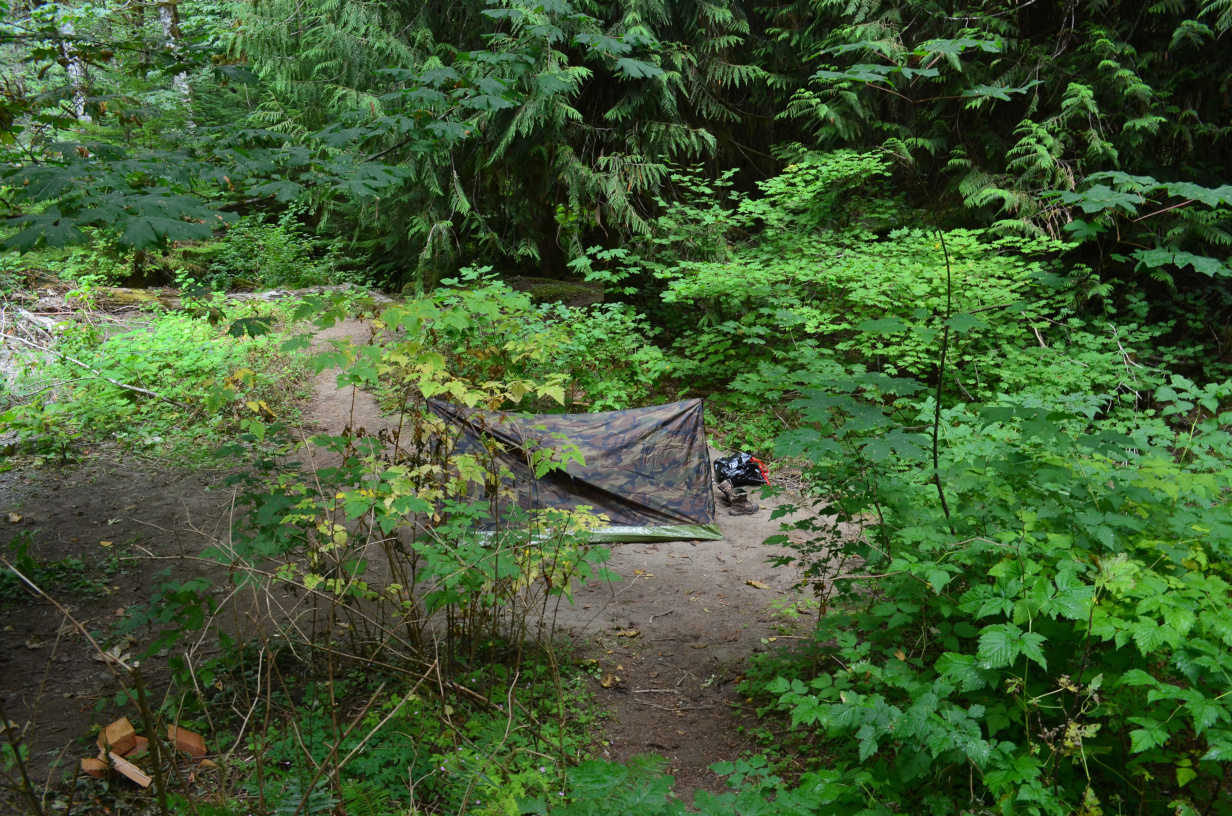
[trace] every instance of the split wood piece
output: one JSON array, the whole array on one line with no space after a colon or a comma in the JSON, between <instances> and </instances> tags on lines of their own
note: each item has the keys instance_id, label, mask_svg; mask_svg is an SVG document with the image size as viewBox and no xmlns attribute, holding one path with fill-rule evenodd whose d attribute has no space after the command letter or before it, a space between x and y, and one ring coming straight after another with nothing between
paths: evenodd
<instances>
[{"instance_id":1,"label":"split wood piece","mask_svg":"<svg viewBox=\"0 0 1232 816\"><path fill-rule=\"evenodd\" d=\"M130 721L125 717L110 723L99 735L97 743L101 751L110 751L122 756L132 750L137 744L137 736L134 728Z\"/></svg>"},{"instance_id":2,"label":"split wood piece","mask_svg":"<svg viewBox=\"0 0 1232 816\"><path fill-rule=\"evenodd\" d=\"M104 778L108 767L106 760L95 758L83 758L81 761L82 772L94 778Z\"/></svg>"},{"instance_id":3,"label":"split wood piece","mask_svg":"<svg viewBox=\"0 0 1232 816\"><path fill-rule=\"evenodd\" d=\"M149 749L149 740L145 737L137 736L135 746L130 750L122 755L127 759L133 759L145 755Z\"/></svg>"},{"instance_id":4,"label":"split wood piece","mask_svg":"<svg viewBox=\"0 0 1232 816\"><path fill-rule=\"evenodd\" d=\"M179 750L183 751L195 758L200 758L206 754L206 748L204 738L198 734L178 726L169 726L168 731L168 736Z\"/></svg>"},{"instance_id":5,"label":"split wood piece","mask_svg":"<svg viewBox=\"0 0 1232 816\"><path fill-rule=\"evenodd\" d=\"M144 788L148 788L152 782L152 778L139 769L137 766L118 755L114 751L109 754L113 767L127 778Z\"/></svg>"}]
</instances>

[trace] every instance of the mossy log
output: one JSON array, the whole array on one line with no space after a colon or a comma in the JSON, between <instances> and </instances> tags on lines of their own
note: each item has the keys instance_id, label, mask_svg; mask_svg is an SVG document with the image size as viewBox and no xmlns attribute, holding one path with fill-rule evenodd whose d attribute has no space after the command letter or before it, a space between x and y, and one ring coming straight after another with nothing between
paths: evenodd
<instances>
[{"instance_id":1,"label":"mossy log","mask_svg":"<svg viewBox=\"0 0 1232 816\"><path fill-rule=\"evenodd\" d=\"M118 287L96 289L92 297L95 307L105 311L144 306L159 305L166 309L177 310L183 307L178 295L154 289L137 289Z\"/></svg>"}]
</instances>

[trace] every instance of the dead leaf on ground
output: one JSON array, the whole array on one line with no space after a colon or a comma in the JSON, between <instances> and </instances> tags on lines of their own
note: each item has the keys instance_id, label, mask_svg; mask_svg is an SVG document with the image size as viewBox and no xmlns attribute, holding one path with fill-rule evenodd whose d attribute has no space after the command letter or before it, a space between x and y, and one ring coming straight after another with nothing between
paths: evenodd
<instances>
[{"instance_id":1,"label":"dead leaf on ground","mask_svg":"<svg viewBox=\"0 0 1232 816\"><path fill-rule=\"evenodd\" d=\"M616 637L621 637L632 638L640 636L641 634L640 630L636 629L628 629L620 631L615 634Z\"/></svg>"},{"instance_id":2,"label":"dead leaf on ground","mask_svg":"<svg viewBox=\"0 0 1232 816\"><path fill-rule=\"evenodd\" d=\"M130 511L134 510L138 508L138 505L134 504L122 508L126 511Z\"/></svg>"},{"instance_id":3,"label":"dead leaf on ground","mask_svg":"<svg viewBox=\"0 0 1232 816\"><path fill-rule=\"evenodd\" d=\"M122 644L118 644L102 653L96 652L90 655L92 660L110 665L122 665L132 659L132 655L124 650L128 647Z\"/></svg>"},{"instance_id":4,"label":"dead leaf on ground","mask_svg":"<svg viewBox=\"0 0 1232 816\"><path fill-rule=\"evenodd\" d=\"M108 527L115 524L120 523L124 520L120 518L115 518L113 519L108 519L107 521Z\"/></svg>"},{"instance_id":5,"label":"dead leaf on ground","mask_svg":"<svg viewBox=\"0 0 1232 816\"><path fill-rule=\"evenodd\" d=\"M771 587L761 582L754 580L746 580L745 584L758 589L767 590L771 589Z\"/></svg>"},{"instance_id":6,"label":"dead leaf on ground","mask_svg":"<svg viewBox=\"0 0 1232 816\"><path fill-rule=\"evenodd\" d=\"M691 648L696 649L702 649L707 648L709 644L692 644Z\"/></svg>"},{"instance_id":7,"label":"dead leaf on ground","mask_svg":"<svg viewBox=\"0 0 1232 816\"><path fill-rule=\"evenodd\" d=\"M100 541L99 544L102 547L111 547L113 544L113 542L108 540L106 541Z\"/></svg>"},{"instance_id":8,"label":"dead leaf on ground","mask_svg":"<svg viewBox=\"0 0 1232 816\"><path fill-rule=\"evenodd\" d=\"M604 688L612 688L618 680L611 674L605 674L600 681L600 685Z\"/></svg>"},{"instance_id":9,"label":"dead leaf on ground","mask_svg":"<svg viewBox=\"0 0 1232 816\"><path fill-rule=\"evenodd\" d=\"M27 649L34 650L42 648L45 644L38 636L33 636L25 641L25 645Z\"/></svg>"},{"instance_id":10,"label":"dead leaf on ground","mask_svg":"<svg viewBox=\"0 0 1232 816\"><path fill-rule=\"evenodd\" d=\"M901 661L906 661L906 654L901 650L896 650L894 654L897 659Z\"/></svg>"},{"instance_id":11,"label":"dead leaf on ground","mask_svg":"<svg viewBox=\"0 0 1232 816\"><path fill-rule=\"evenodd\" d=\"M8 522L14 524L19 523L23 520L23 516L17 513L8 513L7 518Z\"/></svg>"},{"instance_id":12,"label":"dead leaf on ground","mask_svg":"<svg viewBox=\"0 0 1232 816\"><path fill-rule=\"evenodd\" d=\"M739 636L739 632L733 633L725 637L725 642L732 642L737 640Z\"/></svg>"}]
</instances>

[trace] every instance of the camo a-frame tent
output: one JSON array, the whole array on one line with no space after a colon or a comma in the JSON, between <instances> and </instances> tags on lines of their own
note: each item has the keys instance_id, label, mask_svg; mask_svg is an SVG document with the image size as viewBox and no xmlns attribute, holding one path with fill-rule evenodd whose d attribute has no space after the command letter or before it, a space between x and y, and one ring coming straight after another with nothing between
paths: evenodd
<instances>
[{"instance_id":1,"label":"camo a-frame tent","mask_svg":"<svg viewBox=\"0 0 1232 816\"><path fill-rule=\"evenodd\" d=\"M723 538L716 524L709 455L704 432L702 400L698 399L649 408L590 414L536 415L482 411L430 399L429 409L459 429L458 453L475 452L484 448L484 442L497 442L498 460L510 472L496 517L512 515L515 506L525 511L584 507L609 519L609 525L594 532L595 541L632 542ZM530 465L533 452L543 447L559 448L563 442L578 446L585 464L570 461L563 470L554 470L537 479Z\"/></svg>"}]
</instances>

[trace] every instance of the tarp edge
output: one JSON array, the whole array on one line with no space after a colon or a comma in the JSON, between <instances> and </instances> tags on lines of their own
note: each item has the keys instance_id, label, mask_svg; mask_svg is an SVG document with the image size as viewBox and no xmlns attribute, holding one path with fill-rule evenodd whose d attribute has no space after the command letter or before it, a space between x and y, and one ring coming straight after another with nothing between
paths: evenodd
<instances>
[{"instance_id":1,"label":"tarp edge","mask_svg":"<svg viewBox=\"0 0 1232 816\"><path fill-rule=\"evenodd\" d=\"M632 543L695 540L720 540L724 537L716 524L697 525L664 525L639 527L631 526L616 526L600 528L592 531L591 541L599 543Z\"/></svg>"}]
</instances>

